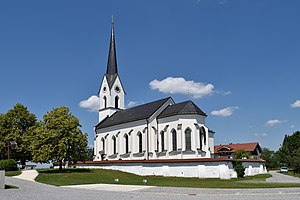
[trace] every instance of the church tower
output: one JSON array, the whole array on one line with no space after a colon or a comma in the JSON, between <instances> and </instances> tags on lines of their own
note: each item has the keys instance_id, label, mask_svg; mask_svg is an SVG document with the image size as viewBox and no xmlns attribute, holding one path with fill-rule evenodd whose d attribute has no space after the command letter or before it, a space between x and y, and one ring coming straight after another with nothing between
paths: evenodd
<instances>
[{"instance_id":1,"label":"church tower","mask_svg":"<svg viewBox=\"0 0 300 200\"><path fill-rule=\"evenodd\" d=\"M99 91L100 104L99 117L99 122L100 122L108 116L110 116L116 112L117 111L124 109L124 100L125 92L119 77L118 72L116 54L115 40L114 27L114 20L112 16L112 21L111 34L107 66L106 72L104 75Z\"/></svg>"}]
</instances>

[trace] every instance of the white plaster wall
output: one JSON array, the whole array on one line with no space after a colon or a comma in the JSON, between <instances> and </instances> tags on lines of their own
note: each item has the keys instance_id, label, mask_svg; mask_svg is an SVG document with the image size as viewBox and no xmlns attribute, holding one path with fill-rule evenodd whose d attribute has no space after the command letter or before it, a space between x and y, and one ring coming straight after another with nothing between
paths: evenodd
<instances>
[{"instance_id":1,"label":"white plaster wall","mask_svg":"<svg viewBox=\"0 0 300 200\"><path fill-rule=\"evenodd\" d=\"M120 155L125 153L125 142L124 135L128 133L129 139L129 150L130 154L138 153L138 137L136 133L141 132L143 139L145 141L146 135L143 131L147 126L146 121L147 120L140 120L133 122L119 125L112 127L105 128L100 130L97 130L96 135L98 135L95 141L94 146L97 151L95 153L96 156L94 160L101 160L100 156L99 151L103 150L103 147L101 141L102 138L105 138L105 152L106 156L105 159L112 160L116 160L120 159ZM117 157L113 159L109 159L108 156L113 154L113 144L112 137L115 136L117 140L117 151L118 155ZM131 155L127 158L121 158L125 160L128 159L144 159L140 157L134 157ZM146 146L145 147L146 143L144 142L143 143L143 150L145 150Z\"/></svg>"},{"instance_id":2,"label":"white plaster wall","mask_svg":"<svg viewBox=\"0 0 300 200\"><path fill-rule=\"evenodd\" d=\"M205 117L198 115L179 115L158 119L159 146L159 152L161 152L161 139L160 135L161 131L166 130L165 135L165 149L167 149L167 153L172 151L172 135L171 130L175 129L177 133L177 149L180 150L185 151L185 131L188 127L192 130L191 135L191 148L196 154L183 154L172 156L168 154L165 156L160 156L159 159L176 158L210 158L211 155L208 148L215 145L210 143L213 142L213 139L209 139L208 128L203 124L205 121ZM200 144L199 131L195 125L196 123L200 127L204 127L206 135L206 144L202 143L202 149L205 153L198 154L197 148L198 149L200 148ZM181 129L177 129L179 124L181 125Z\"/></svg>"},{"instance_id":3,"label":"white plaster wall","mask_svg":"<svg viewBox=\"0 0 300 200\"><path fill-rule=\"evenodd\" d=\"M131 173L143 176L155 175L156 176L162 176L185 177L212 178L229 179L238 177L233 168L232 163L225 161L220 162L200 162L178 163L137 163L115 164L106 164L95 166L91 166L77 165L78 168L97 168L110 169L122 171ZM260 172L258 168L264 167L264 163L250 162L246 162L242 164L247 167L245 171L251 169L254 175L268 173L265 171ZM249 173L245 175L249 177Z\"/></svg>"}]
</instances>

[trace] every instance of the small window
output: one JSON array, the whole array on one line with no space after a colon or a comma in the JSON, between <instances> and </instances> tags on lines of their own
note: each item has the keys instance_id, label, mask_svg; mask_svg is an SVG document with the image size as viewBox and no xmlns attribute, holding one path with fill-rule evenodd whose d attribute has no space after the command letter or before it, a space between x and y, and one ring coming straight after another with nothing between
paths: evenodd
<instances>
[{"instance_id":1,"label":"small window","mask_svg":"<svg viewBox=\"0 0 300 200\"><path fill-rule=\"evenodd\" d=\"M117 95L115 98L115 108L117 108L118 110L119 106L119 97Z\"/></svg>"},{"instance_id":2,"label":"small window","mask_svg":"<svg viewBox=\"0 0 300 200\"><path fill-rule=\"evenodd\" d=\"M173 151L177 151L177 134L175 129L174 129L171 131L172 135L172 149Z\"/></svg>"},{"instance_id":3,"label":"small window","mask_svg":"<svg viewBox=\"0 0 300 200\"><path fill-rule=\"evenodd\" d=\"M103 98L104 109L105 108L107 108L107 99L105 95Z\"/></svg>"},{"instance_id":4,"label":"small window","mask_svg":"<svg viewBox=\"0 0 300 200\"><path fill-rule=\"evenodd\" d=\"M113 154L116 154L117 153L116 148L116 140L115 136L112 137L113 147Z\"/></svg>"},{"instance_id":5,"label":"small window","mask_svg":"<svg viewBox=\"0 0 300 200\"><path fill-rule=\"evenodd\" d=\"M139 153L142 153L142 135L140 131L138 134L138 147Z\"/></svg>"},{"instance_id":6,"label":"small window","mask_svg":"<svg viewBox=\"0 0 300 200\"><path fill-rule=\"evenodd\" d=\"M104 138L101 139L102 146L102 150L105 154L105 142Z\"/></svg>"},{"instance_id":7,"label":"small window","mask_svg":"<svg viewBox=\"0 0 300 200\"><path fill-rule=\"evenodd\" d=\"M164 138L164 134L165 136L164 131L162 131L161 134L161 151L164 151L165 150L164 146L165 148L165 144L163 143L165 143Z\"/></svg>"},{"instance_id":8,"label":"small window","mask_svg":"<svg viewBox=\"0 0 300 200\"><path fill-rule=\"evenodd\" d=\"M128 135L126 134L124 135L125 143L125 153L129 153L129 144Z\"/></svg>"},{"instance_id":9,"label":"small window","mask_svg":"<svg viewBox=\"0 0 300 200\"><path fill-rule=\"evenodd\" d=\"M191 131L188 127L185 131L185 142L186 146L185 150L187 151L191 150Z\"/></svg>"}]
</instances>

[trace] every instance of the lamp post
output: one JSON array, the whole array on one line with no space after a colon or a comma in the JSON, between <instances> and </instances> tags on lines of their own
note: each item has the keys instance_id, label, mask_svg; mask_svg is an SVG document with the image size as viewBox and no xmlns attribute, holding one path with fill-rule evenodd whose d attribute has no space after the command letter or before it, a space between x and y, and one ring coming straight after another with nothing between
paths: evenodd
<instances>
[{"instance_id":1,"label":"lamp post","mask_svg":"<svg viewBox=\"0 0 300 200\"><path fill-rule=\"evenodd\" d=\"M10 151L12 150L16 150L17 147L17 143L14 141L9 141L8 143L7 141L8 155L8 159L10 159Z\"/></svg>"}]
</instances>

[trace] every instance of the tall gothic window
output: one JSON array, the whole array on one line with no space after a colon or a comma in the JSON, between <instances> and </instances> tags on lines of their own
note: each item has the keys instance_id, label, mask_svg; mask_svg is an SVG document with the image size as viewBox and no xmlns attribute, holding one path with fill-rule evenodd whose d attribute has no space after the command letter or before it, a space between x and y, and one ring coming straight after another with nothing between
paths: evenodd
<instances>
[{"instance_id":1,"label":"tall gothic window","mask_svg":"<svg viewBox=\"0 0 300 200\"><path fill-rule=\"evenodd\" d=\"M103 98L104 109L105 108L107 108L107 99L105 95Z\"/></svg>"},{"instance_id":2,"label":"tall gothic window","mask_svg":"<svg viewBox=\"0 0 300 200\"><path fill-rule=\"evenodd\" d=\"M116 140L115 136L112 137L113 147L113 154L116 154L117 153L116 148L117 144L116 146Z\"/></svg>"},{"instance_id":3,"label":"tall gothic window","mask_svg":"<svg viewBox=\"0 0 300 200\"><path fill-rule=\"evenodd\" d=\"M128 135L126 134L124 135L125 143L125 153L129 153L129 142Z\"/></svg>"},{"instance_id":4,"label":"tall gothic window","mask_svg":"<svg viewBox=\"0 0 300 200\"><path fill-rule=\"evenodd\" d=\"M200 142L199 140L200 144L200 148L202 151L202 143L203 141L205 145L206 142L205 139L206 141L206 135L204 127L201 127L200 130L200 136L199 134Z\"/></svg>"},{"instance_id":5,"label":"tall gothic window","mask_svg":"<svg viewBox=\"0 0 300 200\"><path fill-rule=\"evenodd\" d=\"M191 150L191 131L188 127L185 131L185 148L186 146L185 150Z\"/></svg>"},{"instance_id":6,"label":"tall gothic window","mask_svg":"<svg viewBox=\"0 0 300 200\"><path fill-rule=\"evenodd\" d=\"M115 108L119 108L119 97L117 95L115 98Z\"/></svg>"},{"instance_id":7,"label":"tall gothic window","mask_svg":"<svg viewBox=\"0 0 300 200\"><path fill-rule=\"evenodd\" d=\"M173 151L177 151L177 134L175 129L174 129L171 131L172 135L172 149Z\"/></svg>"},{"instance_id":8,"label":"tall gothic window","mask_svg":"<svg viewBox=\"0 0 300 200\"><path fill-rule=\"evenodd\" d=\"M138 132L138 149L141 154L142 151L142 136L141 132Z\"/></svg>"},{"instance_id":9,"label":"tall gothic window","mask_svg":"<svg viewBox=\"0 0 300 200\"><path fill-rule=\"evenodd\" d=\"M165 144L164 135L165 135L163 130L161 133L161 151L164 151L165 150L164 146L165 148Z\"/></svg>"},{"instance_id":10,"label":"tall gothic window","mask_svg":"<svg viewBox=\"0 0 300 200\"><path fill-rule=\"evenodd\" d=\"M102 147L103 152L105 152L105 142L104 138L101 139Z\"/></svg>"}]
</instances>

